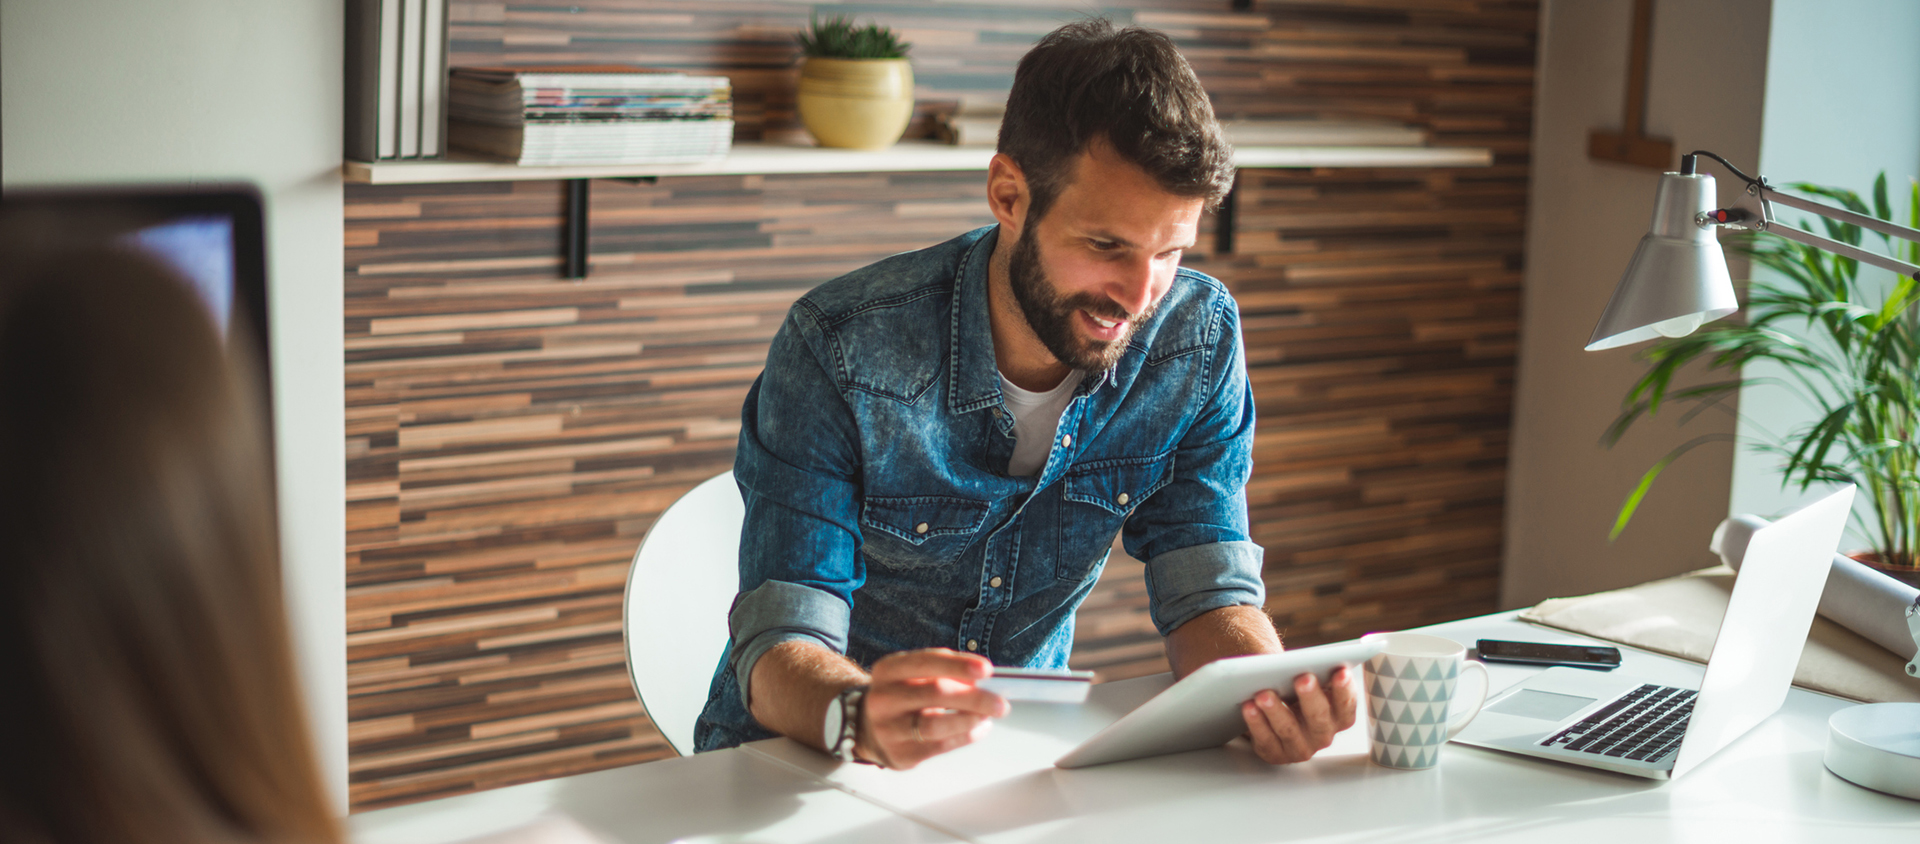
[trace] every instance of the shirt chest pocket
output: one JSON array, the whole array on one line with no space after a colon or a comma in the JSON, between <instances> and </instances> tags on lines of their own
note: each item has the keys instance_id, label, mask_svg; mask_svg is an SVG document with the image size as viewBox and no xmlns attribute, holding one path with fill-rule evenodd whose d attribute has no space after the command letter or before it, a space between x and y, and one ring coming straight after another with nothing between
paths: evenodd
<instances>
[{"instance_id":1,"label":"shirt chest pocket","mask_svg":"<svg viewBox=\"0 0 1920 844\"><path fill-rule=\"evenodd\" d=\"M940 496L896 497L867 496L862 507L863 549L869 558L882 565L897 568L912 568L945 564L954 561L972 542L986 519L988 503L968 499Z\"/></svg>"},{"instance_id":2,"label":"shirt chest pocket","mask_svg":"<svg viewBox=\"0 0 1920 844\"><path fill-rule=\"evenodd\" d=\"M1117 458L1090 462L1071 468L1063 480L1063 508L1060 523L1060 546L1055 574L1060 580L1084 580L1103 559L1128 515L1142 502L1169 482L1172 476L1173 454L1169 452L1159 456L1143 458Z\"/></svg>"}]
</instances>

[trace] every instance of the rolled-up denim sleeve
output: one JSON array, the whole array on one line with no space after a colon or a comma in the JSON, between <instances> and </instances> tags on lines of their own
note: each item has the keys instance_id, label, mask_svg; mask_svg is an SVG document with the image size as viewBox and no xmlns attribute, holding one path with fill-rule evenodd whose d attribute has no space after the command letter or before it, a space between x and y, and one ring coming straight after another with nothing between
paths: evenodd
<instances>
[{"instance_id":1,"label":"rolled-up denim sleeve","mask_svg":"<svg viewBox=\"0 0 1920 844\"><path fill-rule=\"evenodd\" d=\"M1247 374L1237 311L1231 299L1223 297L1216 305L1205 383L1210 388L1175 450L1172 480L1131 514L1122 535L1127 553L1146 561L1146 581L1150 595L1150 616L1163 636L1200 614L1223 607L1241 605L1264 606L1263 550L1251 540L1246 496L1255 427L1254 402Z\"/></svg>"},{"instance_id":2,"label":"rolled-up denim sleeve","mask_svg":"<svg viewBox=\"0 0 1920 844\"><path fill-rule=\"evenodd\" d=\"M756 661L775 645L792 640L814 641L837 652L845 652L853 592L864 583L865 573L859 554L859 450L852 415L829 372L833 362L804 304L796 305L772 343L766 369L753 386L744 405L734 473L746 506L738 560L740 589L729 614L729 669L734 672L744 705L751 711L750 677Z\"/></svg>"}]
</instances>

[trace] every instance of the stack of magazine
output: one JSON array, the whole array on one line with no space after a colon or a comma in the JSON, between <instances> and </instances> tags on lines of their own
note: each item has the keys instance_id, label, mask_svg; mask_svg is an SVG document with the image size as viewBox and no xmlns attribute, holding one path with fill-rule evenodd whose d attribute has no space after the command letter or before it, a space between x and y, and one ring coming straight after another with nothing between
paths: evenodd
<instances>
[{"instance_id":1,"label":"stack of magazine","mask_svg":"<svg viewBox=\"0 0 1920 844\"><path fill-rule=\"evenodd\" d=\"M448 139L452 149L526 165L653 164L701 162L726 156L730 148L733 129L730 81L727 77L692 75L620 65L589 65L505 68L453 68L448 97Z\"/></svg>"}]
</instances>

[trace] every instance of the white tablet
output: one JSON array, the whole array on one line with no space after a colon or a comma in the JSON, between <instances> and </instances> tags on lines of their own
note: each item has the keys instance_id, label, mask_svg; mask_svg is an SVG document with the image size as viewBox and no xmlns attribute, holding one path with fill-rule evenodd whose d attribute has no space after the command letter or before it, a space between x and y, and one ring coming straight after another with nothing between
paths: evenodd
<instances>
[{"instance_id":1,"label":"white tablet","mask_svg":"<svg viewBox=\"0 0 1920 844\"><path fill-rule=\"evenodd\" d=\"M1346 642L1277 653L1222 659L1205 665L1113 723L1057 760L1056 767L1075 768L1218 746L1246 732L1239 706L1264 688L1277 691L1284 699L1293 700L1292 681L1301 674L1313 674L1325 682L1337 666L1350 666L1355 670L1385 644L1377 639L1371 642Z\"/></svg>"}]
</instances>

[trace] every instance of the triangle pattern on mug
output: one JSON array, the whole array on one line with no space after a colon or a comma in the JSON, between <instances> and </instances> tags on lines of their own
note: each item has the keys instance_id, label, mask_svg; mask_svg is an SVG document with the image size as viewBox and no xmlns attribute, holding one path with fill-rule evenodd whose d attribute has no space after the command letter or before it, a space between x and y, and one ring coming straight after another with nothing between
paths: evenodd
<instances>
[{"instance_id":1,"label":"triangle pattern on mug","mask_svg":"<svg viewBox=\"0 0 1920 844\"><path fill-rule=\"evenodd\" d=\"M1391 664L1387 662L1386 656L1382 655L1372 659L1369 666L1375 676L1380 678L1397 679L1398 675Z\"/></svg>"}]
</instances>

